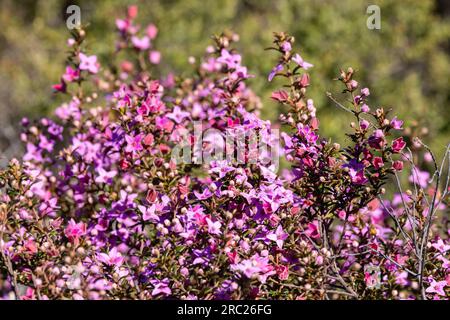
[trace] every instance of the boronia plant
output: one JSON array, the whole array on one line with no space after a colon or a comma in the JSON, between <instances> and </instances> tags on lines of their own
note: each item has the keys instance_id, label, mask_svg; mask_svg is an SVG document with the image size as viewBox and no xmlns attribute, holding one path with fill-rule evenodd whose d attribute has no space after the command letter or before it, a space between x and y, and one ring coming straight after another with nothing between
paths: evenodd
<instances>
[{"instance_id":1,"label":"boronia plant","mask_svg":"<svg viewBox=\"0 0 450 320\"><path fill-rule=\"evenodd\" d=\"M267 79L280 84L272 96L284 109L277 125L258 117L263 103L245 82L251 76L232 44L239 38L234 34L217 35L190 77L177 77L171 74L159 79L154 76L154 68L162 57L155 47L158 28L151 24L144 29L136 24L137 7L131 6L125 18L116 20L118 38L112 55L103 63L85 49L85 29L76 29L68 41L69 54L64 74L54 89L68 100L56 109L54 119L24 120L21 138L27 149L21 160L13 159L0 173L0 296L5 299L407 299L447 299L450 294L450 253L448 208L450 147L446 149L441 163L420 139L401 135L404 123L384 108L370 106L370 90L359 85L354 69L341 70L338 77L348 98L343 101L328 93L331 102L351 119L346 147L321 137L314 103L307 91L312 82L307 70L314 67L295 51L294 37L284 33L275 33L271 50L276 53L276 62ZM287 164L278 169L278 156Z\"/></svg>"}]
</instances>

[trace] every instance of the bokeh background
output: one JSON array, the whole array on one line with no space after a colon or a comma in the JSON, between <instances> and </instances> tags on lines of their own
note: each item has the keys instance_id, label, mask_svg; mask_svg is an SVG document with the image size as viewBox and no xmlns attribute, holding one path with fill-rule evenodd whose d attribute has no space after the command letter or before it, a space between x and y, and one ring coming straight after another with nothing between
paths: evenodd
<instances>
[{"instance_id":1,"label":"bokeh background","mask_svg":"<svg viewBox=\"0 0 450 320\"><path fill-rule=\"evenodd\" d=\"M88 24L88 47L102 59L112 48L114 41L114 19L125 14L126 7L131 4L139 4L138 20L144 25L152 21L160 28L156 44L163 56L159 72L166 73L171 71L188 75L193 69L187 62L189 56L200 57L210 42L210 35L230 29L241 36L237 47L243 55L244 63L256 77L250 80L251 85L264 101L263 118L275 120L279 110L277 105L270 100L270 92L277 86L277 82L267 84L267 76L274 63L274 54L263 50L271 44L272 31L287 31L296 37L296 45L305 59L316 66L311 70L312 84L310 92L319 111L322 134L340 140L348 122L344 113L334 107L325 95L326 91L339 92L340 85L333 80L338 74L339 69L351 66L358 71L357 77L363 85L371 89L370 106L390 107L405 120L406 125L424 134L426 143L441 150L450 139L450 0L372 0L368 1L356 0L277 0L154 0L144 1L112 0L108 1L0 0L0 161L22 153L19 137L21 117L37 118L51 113L61 102L52 94L51 85L57 82L64 68L66 41L69 35L65 22L66 8L72 4L80 5L82 24ZM381 7L381 30L370 30L366 27L367 7L370 3Z\"/></svg>"}]
</instances>

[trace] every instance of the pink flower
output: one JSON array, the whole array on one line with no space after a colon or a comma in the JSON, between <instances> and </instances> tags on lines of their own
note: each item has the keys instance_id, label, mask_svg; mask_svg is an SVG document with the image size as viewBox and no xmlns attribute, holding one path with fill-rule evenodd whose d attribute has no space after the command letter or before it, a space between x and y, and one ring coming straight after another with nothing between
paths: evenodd
<instances>
[{"instance_id":1,"label":"pink flower","mask_svg":"<svg viewBox=\"0 0 450 320\"><path fill-rule=\"evenodd\" d=\"M277 229L276 229L275 233L271 233L266 236L269 240L276 242L276 243L280 250L281 249L282 249L284 242L288 237L288 235L283 229L281 225L278 225Z\"/></svg>"},{"instance_id":2,"label":"pink flower","mask_svg":"<svg viewBox=\"0 0 450 320\"><path fill-rule=\"evenodd\" d=\"M171 294L172 293L170 288L168 286L168 279L165 279L161 281L159 280L152 280L151 282L154 286L154 288L152 292L152 296L163 295L163 296L167 296Z\"/></svg>"},{"instance_id":3,"label":"pink flower","mask_svg":"<svg viewBox=\"0 0 450 320\"><path fill-rule=\"evenodd\" d=\"M442 239L439 239L437 242L432 244L433 249L434 248L443 254L448 251L450 250L450 245L446 244L445 243Z\"/></svg>"},{"instance_id":4,"label":"pink flower","mask_svg":"<svg viewBox=\"0 0 450 320\"><path fill-rule=\"evenodd\" d=\"M365 88L361 89L361 95L366 96L366 97L370 95L370 92L368 88Z\"/></svg>"},{"instance_id":5,"label":"pink flower","mask_svg":"<svg viewBox=\"0 0 450 320\"><path fill-rule=\"evenodd\" d=\"M141 142L142 138L142 134L138 134L140 135L134 136L126 135L125 138L127 144L125 148L125 151L128 152L135 152L142 151L143 149Z\"/></svg>"},{"instance_id":6,"label":"pink flower","mask_svg":"<svg viewBox=\"0 0 450 320\"><path fill-rule=\"evenodd\" d=\"M317 239L320 238L319 228L318 227L318 223L317 221L313 221L313 222L308 224L307 230L305 230L305 233L310 237L313 239Z\"/></svg>"},{"instance_id":7,"label":"pink flower","mask_svg":"<svg viewBox=\"0 0 450 320\"><path fill-rule=\"evenodd\" d=\"M391 120L390 124L394 129L398 130L402 129L403 121L397 119L397 117L395 117Z\"/></svg>"},{"instance_id":8,"label":"pink flower","mask_svg":"<svg viewBox=\"0 0 450 320\"><path fill-rule=\"evenodd\" d=\"M56 84L52 85L52 89L57 92L61 92L64 93L66 92L66 88L67 88L66 84L62 79L61 82Z\"/></svg>"},{"instance_id":9,"label":"pink flower","mask_svg":"<svg viewBox=\"0 0 450 320\"><path fill-rule=\"evenodd\" d=\"M272 93L271 98L275 100L280 102L284 102L284 101L288 100L289 96L287 92L283 90L279 90Z\"/></svg>"},{"instance_id":10,"label":"pink flower","mask_svg":"<svg viewBox=\"0 0 450 320\"><path fill-rule=\"evenodd\" d=\"M80 70L86 70L90 72L91 73L96 74L99 70L100 65L97 61L97 56L94 55L88 56L83 53L79 53L80 64L79 66Z\"/></svg>"},{"instance_id":11,"label":"pink flower","mask_svg":"<svg viewBox=\"0 0 450 320\"><path fill-rule=\"evenodd\" d=\"M285 52L290 52L292 49L291 43L287 41L286 41L282 43L281 46L282 50Z\"/></svg>"},{"instance_id":12,"label":"pink flower","mask_svg":"<svg viewBox=\"0 0 450 320\"><path fill-rule=\"evenodd\" d=\"M21 300L36 300L35 293L34 289L30 287L27 287L25 295L21 296L20 299Z\"/></svg>"},{"instance_id":13,"label":"pink flower","mask_svg":"<svg viewBox=\"0 0 450 320\"><path fill-rule=\"evenodd\" d=\"M403 137L402 137L395 139L392 143L392 149L394 153L398 153L402 150L403 150L406 145L406 142L403 141Z\"/></svg>"},{"instance_id":14,"label":"pink flower","mask_svg":"<svg viewBox=\"0 0 450 320\"><path fill-rule=\"evenodd\" d=\"M276 267L276 271L279 279L283 281L288 279L289 275L289 270L288 266L282 265L280 265Z\"/></svg>"},{"instance_id":15,"label":"pink flower","mask_svg":"<svg viewBox=\"0 0 450 320\"><path fill-rule=\"evenodd\" d=\"M73 81L78 79L80 74L79 70L74 69L67 65L65 73L62 77L63 80L67 82L73 82Z\"/></svg>"},{"instance_id":16,"label":"pink flower","mask_svg":"<svg viewBox=\"0 0 450 320\"><path fill-rule=\"evenodd\" d=\"M362 130L366 130L369 127L370 123L366 120L364 120L364 119L360 121L360 127Z\"/></svg>"},{"instance_id":17,"label":"pink flower","mask_svg":"<svg viewBox=\"0 0 450 320\"><path fill-rule=\"evenodd\" d=\"M156 213L156 204L153 204L149 207L148 207L141 205L138 206L139 211L142 213L142 219L145 221L159 222L160 220L159 216Z\"/></svg>"},{"instance_id":18,"label":"pink flower","mask_svg":"<svg viewBox=\"0 0 450 320\"><path fill-rule=\"evenodd\" d=\"M143 51L148 49L150 46L150 38L146 36L139 38L137 36L133 36L131 39L131 41L134 47L138 49Z\"/></svg>"},{"instance_id":19,"label":"pink flower","mask_svg":"<svg viewBox=\"0 0 450 320\"><path fill-rule=\"evenodd\" d=\"M109 266L115 266L120 267L123 263L124 259L121 254L117 249L115 246L114 248L109 251L109 253L98 253L97 255L97 259L101 262Z\"/></svg>"},{"instance_id":20,"label":"pink flower","mask_svg":"<svg viewBox=\"0 0 450 320\"><path fill-rule=\"evenodd\" d=\"M156 38L158 31L157 27L153 24L149 24L146 29L146 32L149 38L152 39Z\"/></svg>"},{"instance_id":21,"label":"pink flower","mask_svg":"<svg viewBox=\"0 0 450 320\"><path fill-rule=\"evenodd\" d=\"M128 16L129 19L131 20L137 17L138 11L138 6L136 5L130 5L128 8L127 12Z\"/></svg>"},{"instance_id":22,"label":"pink flower","mask_svg":"<svg viewBox=\"0 0 450 320\"><path fill-rule=\"evenodd\" d=\"M38 252L38 249L35 242L32 240L26 240L23 247L24 247L26 253L35 254Z\"/></svg>"},{"instance_id":23,"label":"pink flower","mask_svg":"<svg viewBox=\"0 0 450 320\"><path fill-rule=\"evenodd\" d=\"M427 293L435 293L441 296L446 296L446 294L444 290L444 287L447 286L447 281L436 281L433 279L431 279L431 281L430 285L426 290Z\"/></svg>"},{"instance_id":24,"label":"pink flower","mask_svg":"<svg viewBox=\"0 0 450 320\"><path fill-rule=\"evenodd\" d=\"M218 221L214 222L213 223L211 219L207 218L206 217L206 221L208 226L208 233L215 235L219 235L222 233L220 229L221 227L221 223Z\"/></svg>"},{"instance_id":25,"label":"pink flower","mask_svg":"<svg viewBox=\"0 0 450 320\"><path fill-rule=\"evenodd\" d=\"M158 51L152 50L154 51L150 51L149 55L149 59L152 64L159 64L161 59L161 53Z\"/></svg>"},{"instance_id":26,"label":"pink flower","mask_svg":"<svg viewBox=\"0 0 450 320\"><path fill-rule=\"evenodd\" d=\"M303 59L298 53L293 56L292 60L298 64L299 66L305 70L307 70L312 67L313 67L313 64L311 64L303 60Z\"/></svg>"},{"instance_id":27,"label":"pink flower","mask_svg":"<svg viewBox=\"0 0 450 320\"><path fill-rule=\"evenodd\" d=\"M221 178L225 177L227 173L235 170L235 168L231 166L229 166L227 160L218 161L220 160L211 162L211 167L210 172L219 174L219 178Z\"/></svg>"},{"instance_id":28,"label":"pink flower","mask_svg":"<svg viewBox=\"0 0 450 320\"><path fill-rule=\"evenodd\" d=\"M379 169L384 166L384 163L382 158L380 157L374 157L373 162L373 166L377 169Z\"/></svg>"},{"instance_id":29,"label":"pink flower","mask_svg":"<svg viewBox=\"0 0 450 320\"><path fill-rule=\"evenodd\" d=\"M207 188L204 188L202 192L201 193L195 190L194 189L194 194L198 200L205 200L211 197L212 196L212 192Z\"/></svg>"},{"instance_id":30,"label":"pink flower","mask_svg":"<svg viewBox=\"0 0 450 320\"><path fill-rule=\"evenodd\" d=\"M78 243L80 238L86 234L86 224L82 222L76 223L72 218L69 222L67 227L65 228L64 233L71 243L79 244Z\"/></svg>"},{"instance_id":31,"label":"pink flower","mask_svg":"<svg viewBox=\"0 0 450 320\"><path fill-rule=\"evenodd\" d=\"M97 169L98 175L95 179L95 182L98 183L112 184L113 178L117 175L117 171L113 170L111 171L107 171L101 167Z\"/></svg>"},{"instance_id":32,"label":"pink flower","mask_svg":"<svg viewBox=\"0 0 450 320\"><path fill-rule=\"evenodd\" d=\"M175 106L172 112L167 114L166 117L173 120L177 123L181 123L184 119L190 116L190 113L188 112L182 111L180 107L179 106Z\"/></svg>"},{"instance_id":33,"label":"pink flower","mask_svg":"<svg viewBox=\"0 0 450 320\"><path fill-rule=\"evenodd\" d=\"M392 165L392 168L397 171L402 171L403 169L403 162L398 160L396 161L394 161Z\"/></svg>"},{"instance_id":34,"label":"pink flower","mask_svg":"<svg viewBox=\"0 0 450 320\"><path fill-rule=\"evenodd\" d=\"M361 111L365 113L368 113L370 110L369 106L367 104L363 104L361 107Z\"/></svg>"},{"instance_id":35,"label":"pink flower","mask_svg":"<svg viewBox=\"0 0 450 320\"><path fill-rule=\"evenodd\" d=\"M116 19L115 24L119 31L125 32L130 28L131 24L129 20L120 19Z\"/></svg>"},{"instance_id":36,"label":"pink flower","mask_svg":"<svg viewBox=\"0 0 450 320\"><path fill-rule=\"evenodd\" d=\"M412 170L412 173L409 179L410 182L418 185L423 188L426 188L428 184L428 182L430 178L430 173L426 171L423 171L417 168L416 168Z\"/></svg>"}]
</instances>

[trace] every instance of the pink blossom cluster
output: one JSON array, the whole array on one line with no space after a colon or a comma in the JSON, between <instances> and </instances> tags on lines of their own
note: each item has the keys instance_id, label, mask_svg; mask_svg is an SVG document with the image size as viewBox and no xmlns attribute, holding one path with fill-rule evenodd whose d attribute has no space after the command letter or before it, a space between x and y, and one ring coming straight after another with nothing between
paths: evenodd
<instances>
[{"instance_id":1,"label":"pink blossom cluster","mask_svg":"<svg viewBox=\"0 0 450 320\"><path fill-rule=\"evenodd\" d=\"M369 107L369 88L360 88L352 68L341 72L338 78L349 98L345 106L329 94L330 100L353 117L345 148L320 136L314 101L306 93L312 81L307 71L314 66L294 51L294 38L284 33L276 33L272 48L278 55L278 61L267 79L281 84L271 97L285 109L276 125L260 118L261 100L245 83L251 76L233 46L236 34L217 35L191 77L177 77L172 74L156 79L153 72L161 57L154 45L158 31L153 24L143 29L135 22L137 7L131 6L125 19L116 19L118 40L108 63L101 63L97 57L86 52L84 29L76 30L69 42L70 54L64 75L54 89L68 100L55 110L55 119L23 120L24 131L21 138L27 148L22 160L13 160L0 174L0 296L5 299L413 299L447 299L450 294L450 248L447 205L449 188L444 165L448 159L448 148L440 169L433 154L429 162L436 165L431 174L414 165L419 153L413 155L400 133L403 123L383 108ZM273 137L273 130L283 126L281 145L283 157L289 165L279 172L261 158L249 163L219 160L203 164L175 162L172 157L173 148L185 143L195 146L193 122L201 122L204 128L213 128L224 134L229 130L256 130L273 149L281 146ZM391 186L400 188L390 201L383 198ZM245 160L254 157L249 151L244 151ZM400 178L407 172L411 172L409 181ZM212 141L205 141L201 147L206 149ZM428 147L415 140L423 150ZM187 139L179 132L189 132Z\"/></svg>"}]
</instances>

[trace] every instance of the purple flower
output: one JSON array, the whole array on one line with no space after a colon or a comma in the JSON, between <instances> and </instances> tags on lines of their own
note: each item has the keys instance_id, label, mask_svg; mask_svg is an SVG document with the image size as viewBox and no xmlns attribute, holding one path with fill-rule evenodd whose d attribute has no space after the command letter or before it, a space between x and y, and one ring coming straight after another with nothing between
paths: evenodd
<instances>
[{"instance_id":1,"label":"purple flower","mask_svg":"<svg viewBox=\"0 0 450 320\"><path fill-rule=\"evenodd\" d=\"M221 50L221 55L217 60L217 62L227 65L228 68L230 69L234 69L240 66L241 60L241 56L237 54L230 54L230 52L228 50L224 49Z\"/></svg>"},{"instance_id":2,"label":"purple flower","mask_svg":"<svg viewBox=\"0 0 450 320\"><path fill-rule=\"evenodd\" d=\"M169 296L172 292L168 285L169 281L167 278L161 281L159 280L152 280L151 282L154 287L153 291L152 292L152 296L159 296L157 295Z\"/></svg>"},{"instance_id":3,"label":"purple flower","mask_svg":"<svg viewBox=\"0 0 450 320\"><path fill-rule=\"evenodd\" d=\"M266 236L269 240L276 242L276 243L280 250L281 249L282 249L284 242L288 237L288 235L283 229L281 225L278 225L277 229L276 229L275 233L271 233Z\"/></svg>"},{"instance_id":4,"label":"purple flower","mask_svg":"<svg viewBox=\"0 0 450 320\"><path fill-rule=\"evenodd\" d=\"M349 168L348 172L350 176L352 182L359 185L367 183L368 179L366 178L364 174L364 170L365 166L361 163L356 160L357 159L353 159L347 164L343 165L344 168Z\"/></svg>"},{"instance_id":5,"label":"purple flower","mask_svg":"<svg viewBox=\"0 0 450 320\"><path fill-rule=\"evenodd\" d=\"M227 173L235 170L235 168L231 166L229 166L227 160L224 160L220 161L212 161L211 163L211 167L210 172L213 173L217 173L219 174L219 178L224 178Z\"/></svg>"},{"instance_id":6,"label":"purple flower","mask_svg":"<svg viewBox=\"0 0 450 320\"><path fill-rule=\"evenodd\" d=\"M97 169L98 175L95 179L95 182L98 183L112 184L113 178L117 175L117 171L113 170L109 171L107 171L101 167Z\"/></svg>"},{"instance_id":7,"label":"purple flower","mask_svg":"<svg viewBox=\"0 0 450 320\"><path fill-rule=\"evenodd\" d=\"M279 64L273 68L270 73L268 77L268 81L271 82L277 73L283 70L283 65L281 64Z\"/></svg>"},{"instance_id":8,"label":"purple flower","mask_svg":"<svg viewBox=\"0 0 450 320\"><path fill-rule=\"evenodd\" d=\"M311 64L303 60L303 59L297 52L292 58L292 60L298 64L299 66L305 70L307 70L312 67L313 67L313 64Z\"/></svg>"},{"instance_id":9,"label":"purple flower","mask_svg":"<svg viewBox=\"0 0 450 320\"><path fill-rule=\"evenodd\" d=\"M156 213L156 204L153 204L149 207L148 207L141 205L138 206L139 211L143 214L142 219L145 221L159 222L159 217Z\"/></svg>"},{"instance_id":10,"label":"purple flower","mask_svg":"<svg viewBox=\"0 0 450 320\"><path fill-rule=\"evenodd\" d=\"M190 113L188 112L181 111L181 109L179 106L175 106L172 112L167 114L167 118L169 118L173 120L177 123L181 123L185 118L189 117Z\"/></svg>"},{"instance_id":11,"label":"purple flower","mask_svg":"<svg viewBox=\"0 0 450 320\"><path fill-rule=\"evenodd\" d=\"M205 200L211 197L212 196L212 192L207 188L204 188L202 192L194 191L194 194L198 200Z\"/></svg>"}]
</instances>

